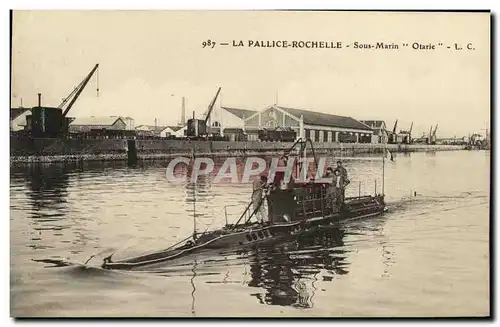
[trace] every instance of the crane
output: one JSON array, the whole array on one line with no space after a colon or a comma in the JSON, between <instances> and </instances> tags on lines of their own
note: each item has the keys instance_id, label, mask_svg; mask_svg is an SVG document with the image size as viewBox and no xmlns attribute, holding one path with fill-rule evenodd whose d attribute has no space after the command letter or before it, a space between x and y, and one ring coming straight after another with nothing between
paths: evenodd
<instances>
[{"instance_id":1,"label":"crane","mask_svg":"<svg viewBox=\"0 0 500 327\"><path fill-rule=\"evenodd\" d=\"M85 88L91 78L98 68L100 64L96 64L94 67L86 77L81 82L67 97L63 99L62 103L57 107L61 109L62 109L70 99L72 99L71 100L66 108L62 114L63 119L67 115L69 111ZM97 92L99 92L99 88L97 86Z\"/></svg>"},{"instance_id":2,"label":"crane","mask_svg":"<svg viewBox=\"0 0 500 327\"><path fill-rule=\"evenodd\" d=\"M403 136L402 141L405 144L411 144L412 142L411 134L413 126L413 122L412 122L410 127L409 130L405 131L401 130L400 132L402 135Z\"/></svg>"},{"instance_id":3,"label":"crane","mask_svg":"<svg viewBox=\"0 0 500 327\"><path fill-rule=\"evenodd\" d=\"M388 143L393 144L397 143L397 135L396 131L398 122L398 120L397 118L394 124L392 132L388 133Z\"/></svg>"},{"instance_id":4,"label":"crane","mask_svg":"<svg viewBox=\"0 0 500 327\"><path fill-rule=\"evenodd\" d=\"M434 129L429 137L430 137L430 142L428 143L433 145L436 144L436 140L437 140L436 136L438 125L437 123Z\"/></svg>"},{"instance_id":5,"label":"crane","mask_svg":"<svg viewBox=\"0 0 500 327\"><path fill-rule=\"evenodd\" d=\"M221 90L221 87L219 87L217 91L215 96L212 101L209 105L206 115L205 120L205 124L209 123L208 122L214 107L217 99Z\"/></svg>"},{"instance_id":6,"label":"crane","mask_svg":"<svg viewBox=\"0 0 500 327\"><path fill-rule=\"evenodd\" d=\"M433 126L431 125L427 139L427 144L436 144L436 134L438 126L438 124L436 124L433 130Z\"/></svg>"},{"instance_id":7,"label":"crane","mask_svg":"<svg viewBox=\"0 0 500 327\"><path fill-rule=\"evenodd\" d=\"M209 120L217 99L221 90L221 87L219 87L215 96L209 105L208 109L204 115L206 117L203 119L195 119L193 111L193 118L188 120L188 125L186 133L186 136L192 138L207 138L208 134L207 124Z\"/></svg>"},{"instance_id":8,"label":"crane","mask_svg":"<svg viewBox=\"0 0 500 327\"><path fill-rule=\"evenodd\" d=\"M412 142L412 134L413 124L413 120L410 127L410 128L408 132L408 143L411 144Z\"/></svg>"}]
</instances>

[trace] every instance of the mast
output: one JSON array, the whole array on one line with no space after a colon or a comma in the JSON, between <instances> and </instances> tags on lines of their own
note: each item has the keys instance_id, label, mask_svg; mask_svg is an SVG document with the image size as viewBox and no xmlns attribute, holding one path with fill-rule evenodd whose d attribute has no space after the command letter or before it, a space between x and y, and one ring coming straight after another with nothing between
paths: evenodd
<instances>
[{"instance_id":1,"label":"mast","mask_svg":"<svg viewBox=\"0 0 500 327\"><path fill-rule=\"evenodd\" d=\"M303 160L302 164L303 176L304 180L302 181L305 183L307 182L308 170L307 154L306 150L307 142L307 138L303 143L302 145L303 149Z\"/></svg>"},{"instance_id":2,"label":"mast","mask_svg":"<svg viewBox=\"0 0 500 327\"><path fill-rule=\"evenodd\" d=\"M383 158L382 163L383 161L382 172L382 196L385 196L385 187L384 189L385 183L385 161L386 149L384 146L383 151Z\"/></svg>"},{"instance_id":3,"label":"mast","mask_svg":"<svg viewBox=\"0 0 500 327\"><path fill-rule=\"evenodd\" d=\"M196 275L197 262L195 258L192 271L193 274L191 280L192 290L191 294L192 298L191 311L194 317L195 315L196 317L195 310L195 296L196 288L194 282Z\"/></svg>"},{"instance_id":4,"label":"mast","mask_svg":"<svg viewBox=\"0 0 500 327\"><path fill-rule=\"evenodd\" d=\"M196 239L196 194L197 182L197 178L196 178L193 185L193 238ZM194 165L195 156L194 149L193 152L193 163Z\"/></svg>"},{"instance_id":5,"label":"mast","mask_svg":"<svg viewBox=\"0 0 500 327\"><path fill-rule=\"evenodd\" d=\"M222 100L222 94L220 94L219 97L220 111L219 132L221 137L225 136L224 135L223 128L223 112L224 112ZM244 126L243 127L244 129Z\"/></svg>"},{"instance_id":6,"label":"mast","mask_svg":"<svg viewBox=\"0 0 500 327\"><path fill-rule=\"evenodd\" d=\"M193 187L193 238L197 237L196 236L196 182L195 180Z\"/></svg>"}]
</instances>

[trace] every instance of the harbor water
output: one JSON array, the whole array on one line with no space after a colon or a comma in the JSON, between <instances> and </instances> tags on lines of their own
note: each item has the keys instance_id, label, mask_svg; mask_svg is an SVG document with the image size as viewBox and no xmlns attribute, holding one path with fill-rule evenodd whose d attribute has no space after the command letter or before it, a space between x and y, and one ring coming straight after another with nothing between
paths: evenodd
<instances>
[{"instance_id":1,"label":"harbor water","mask_svg":"<svg viewBox=\"0 0 500 327\"><path fill-rule=\"evenodd\" d=\"M485 316L490 314L489 291L489 227L490 153L485 151L449 151L445 152L398 154L394 161L385 161L385 191L389 211L380 217L345 223L312 239L299 239L271 247L240 252L208 253L179 262L136 272L107 271L98 268L98 257L104 252L124 256L166 248L191 234L195 226L198 232L223 226L226 219L233 223L251 198L252 183L215 182L213 175L200 177L196 184L187 182L174 183L166 179L167 161L154 161L132 168L121 162L59 164L13 165L10 173L11 315L17 317L351 317L422 317ZM382 192L382 160L376 156L344 159L351 181L346 193L352 196ZM79 263L89 262L89 266L75 265L60 267L35 260L51 259ZM185 177L189 172L185 168L174 171L177 177ZM238 159L239 175L242 161Z\"/></svg>"}]
</instances>

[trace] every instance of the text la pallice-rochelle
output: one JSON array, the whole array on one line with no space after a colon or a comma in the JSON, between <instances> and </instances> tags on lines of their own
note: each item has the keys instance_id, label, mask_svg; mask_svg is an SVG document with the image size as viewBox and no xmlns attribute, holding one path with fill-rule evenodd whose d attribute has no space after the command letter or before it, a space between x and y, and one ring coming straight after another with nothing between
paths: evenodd
<instances>
[{"instance_id":1,"label":"text la pallice-rochelle","mask_svg":"<svg viewBox=\"0 0 500 327\"><path fill-rule=\"evenodd\" d=\"M338 41L308 41L304 40L298 41L276 40L248 40L246 43L242 40L233 40L232 45L234 47L244 47L246 46L252 48L312 48L337 49L342 48L342 42Z\"/></svg>"}]
</instances>

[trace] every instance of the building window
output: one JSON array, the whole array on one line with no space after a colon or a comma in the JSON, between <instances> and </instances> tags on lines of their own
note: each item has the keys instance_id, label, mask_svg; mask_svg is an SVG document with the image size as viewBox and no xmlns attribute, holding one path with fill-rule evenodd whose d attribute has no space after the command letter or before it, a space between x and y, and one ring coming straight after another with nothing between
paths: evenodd
<instances>
[{"instance_id":1,"label":"building window","mask_svg":"<svg viewBox=\"0 0 500 327\"><path fill-rule=\"evenodd\" d=\"M312 142L315 142L316 138L316 132L315 130L311 130L311 137L310 137Z\"/></svg>"},{"instance_id":2,"label":"building window","mask_svg":"<svg viewBox=\"0 0 500 327\"><path fill-rule=\"evenodd\" d=\"M327 136L327 142L332 142L332 132L330 131L328 131Z\"/></svg>"},{"instance_id":3,"label":"building window","mask_svg":"<svg viewBox=\"0 0 500 327\"><path fill-rule=\"evenodd\" d=\"M311 134L309 129L305 129L305 138L307 139L311 137L311 135L309 134Z\"/></svg>"},{"instance_id":4,"label":"building window","mask_svg":"<svg viewBox=\"0 0 500 327\"><path fill-rule=\"evenodd\" d=\"M323 142L324 140L324 135L323 131L318 131L318 140L319 142Z\"/></svg>"}]
</instances>

